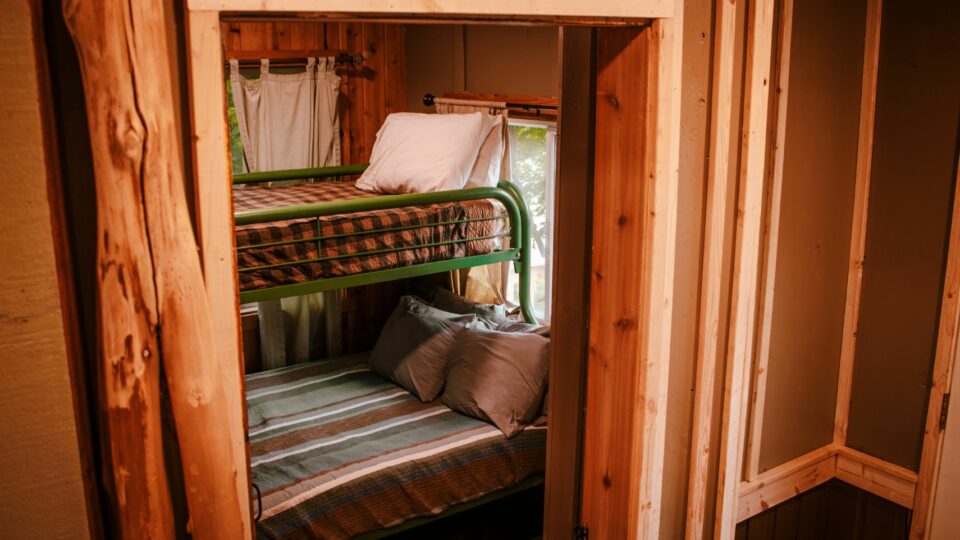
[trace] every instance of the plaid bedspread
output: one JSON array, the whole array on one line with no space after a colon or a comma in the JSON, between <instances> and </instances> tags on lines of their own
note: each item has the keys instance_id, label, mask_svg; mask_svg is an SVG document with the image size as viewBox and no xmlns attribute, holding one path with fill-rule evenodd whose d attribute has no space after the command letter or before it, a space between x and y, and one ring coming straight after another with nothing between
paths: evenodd
<instances>
[{"instance_id":1,"label":"plaid bedspread","mask_svg":"<svg viewBox=\"0 0 960 540\"><path fill-rule=\"evenodd\" d=\"M333 360L309 363L247 376L247 392L252 478L262 491L263 514L257 525L258 538L346 538L381 528L393 526L413 517L440 513L446 508L516 484L545 470L546 427L529 427L511 440L487 423L455 413L437 401L425 404L404 390L366 369L366 353Z\"/></svg>"},{"instance_id":2,"label":"plaid bedspread","mask_svg":"<svg viewBox=\"0 0 960 540\"><path fill-rule=\"evenodd\" d=\"M285 221L236 226L236 235L240 290L248 290L424 263L492 252L500 246L499 238L465 241L469 238L491 237L506 231L508 227L504 209L498 201L478 200L418 207L408 207ZM372 197L377 195L357 189L353 182L320 182L283 186L237 188L233 193L235 211L270 208L299 204ZM388 232L373 232L379 229L403 226L403 230ZM322 237L327 239L317 241L295 242ZM427 247L419 247L427 244L440 244ZM243 269L270 266L252 270Z\"/></svg>"}]
</instances>

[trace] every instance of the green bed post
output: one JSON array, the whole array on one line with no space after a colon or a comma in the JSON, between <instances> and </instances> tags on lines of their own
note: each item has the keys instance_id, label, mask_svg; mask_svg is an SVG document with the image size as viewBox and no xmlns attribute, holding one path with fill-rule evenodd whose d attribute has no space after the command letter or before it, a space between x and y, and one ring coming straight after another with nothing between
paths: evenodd
<instances>
[{"instance_id":1,"label":"green bed post","mask_svg":"<svg viewBox=\"0 0 960 540\"><path fill-rule=\"evenodd\" d=\"M532 219L525 199L517 186L509 181L501 180L497 186L501 189L507 191L516 202L519 210L519 227L514 226L519 229L512 239L513 244L517 246L520 252L520 258L514 262L515 269L518 274L520 287L519 296L521 311L526 322L535 324L539 322L533 309L531 296L530 237Z\"/></svg>"}]
</instances>

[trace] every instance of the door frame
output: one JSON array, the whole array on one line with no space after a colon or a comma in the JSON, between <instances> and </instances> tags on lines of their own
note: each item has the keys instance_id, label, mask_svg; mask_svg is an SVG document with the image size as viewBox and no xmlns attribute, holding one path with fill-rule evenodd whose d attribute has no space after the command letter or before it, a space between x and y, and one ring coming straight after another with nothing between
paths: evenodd
<instances>
[{"instance_id":1,"label":"door frame","mask_svg":"<svg viewBox=\"0 0 960 540\"><path fill-rule=\"evenodd\" d=\"M643 158L638 163L633 152L623 152L623 167L630 159L647 196L643 208L635 208L641 233L633 237L637 254L617 271L624 277L645 276L638 295L625 300L624 305L639 316L625 329L635 337L624 345L595 340L597 325L618 324L623 315L594 311L590 320L590 359L601 358L605 347L629 353L609 363L640 362L642 377L592 397L598 404L633 404L638 413L625 434L601 423L584 443L585 450L613 441L635 458L627 469L609 473L630 479L631 497L622 500L609 497L597 488L599 504L584 507L579 520L569 511L578 507L552 497L554 484L567 486L556 493L577 494L577 468L555 451L579 444L580 430L555 430L548 444L546 529L552 538L572 537L577 522L596 528L624 526L609 522L610 516L631 515L627 529L632 537L656 537L659 525L659 494L662 486L664 425L666 416L674 242L676 233L677 177L679 146L680 21L675 14L682 13L682 1L663 0L541 3L521 13L513 1L450 0L433 2L373 0L361 2L346 0L195 0L187 2L187 48L196 222L207 293L219 355L240 359L240 326L233 229L231 187L220 32L220 13L318 12L344 19L438 22L622 26L638 23L635 19L658 18L643 29L652 46L644 50L650 77L649 98L644 103L646 147L633 149ZM560 361L567 349L551 348L550 387L576 389L577 380L582 386L585 361ZM242 428L245 416L242 362L237 361L237 369L215 375L237 405L236 414L223 422ZM238 472L234 488L239 497L249 499L249 474L246 442L230 441L234 454L226 465ZM581 419L580 402L551 391L551 418ZM611 214L604 208L593 208L594 240L598 225L623 229L623 213ZM614 185L622 180L613 167L602 168L597 164L591 189ZM617 280L591 277L588 295L618 294ZM591 235L586 234L582 246L565 245L567 251L557 250L555 261L566 261L577 248L588 254ZM565 297L558 298L555 326L579 324L563 320ZM584 477L584 487L609 483L608 474L601 478ZM250 515L243 516L246 531L253 532ZM587 333L580 333L582 350L586 350ZM560 154L558 168L562 168L567 156ZM633 126L613 124L626 132ZM630 104L628 96L621 96L622 105ZM205 512L204 508L191 508L191 513ZM558 177L566 178L566 170L558 170ZM621 508L621 513L610 513L609 508ZM603 122L603 113L598 113L597 123Z\"/></svg>"}]
</instances>

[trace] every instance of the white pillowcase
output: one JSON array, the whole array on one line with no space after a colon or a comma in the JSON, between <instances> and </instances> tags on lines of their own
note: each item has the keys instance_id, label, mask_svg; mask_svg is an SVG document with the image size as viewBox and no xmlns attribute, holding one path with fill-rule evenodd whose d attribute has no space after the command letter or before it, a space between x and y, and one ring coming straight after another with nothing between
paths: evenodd
<instances>
[{"instance_id":1,"label":"white pillowcase","mask_svg":"<svg viewBox=\"0 0 960 540\"><path fill-rule=\"evenodd\" d=\"M389 115L378 132L371 156L370 165L357 182L357 187L363 190L380 193L411 193L450 190L464 188L471 176L481 149L499 117L477 112L466 114L443 114L397 113Z\"/></svg>"},{"instance_id":2,"label":"white pillowcase","mask_svg":"<svg viewBox=\"0 0 960 540\"><path fill-rule=\"evenodd\" d=\"M464 187L470 188L475 187L496 187L501 179L501 169L504 152L504 116L484 115L491 120L492 126L484 142L481 147L473 169Z\"/></svg>"}]
</instances>

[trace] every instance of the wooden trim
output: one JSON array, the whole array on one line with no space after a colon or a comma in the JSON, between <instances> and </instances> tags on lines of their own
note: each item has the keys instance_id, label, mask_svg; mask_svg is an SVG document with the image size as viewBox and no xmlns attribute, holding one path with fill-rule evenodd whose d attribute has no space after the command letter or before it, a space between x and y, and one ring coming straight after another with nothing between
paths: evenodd
<instances>
[{"instance_id":1,"label":"wooden trim","mask_svg":"<svg viewBox=\"0 0 960 540\"><path fill-rule=\"evenodd\" d=\"M641 476L639 538L659 538L660 518L664 469L673 312L673 303L679 187L679 174L682 63L683 57L683 5L680 1L673 18L656 20L651 27L655 44L655 82L656 99L648 113L646 138L653 166L646 174L655 181L648 184L648 199L653 203L646 213L648 241L650 246L649 279L641 301L644 311L643 359L647 364L647 380L639 404L646 409L642 431L644 439L639 469L633 473ZM677 399L689 399L684 394Z\"/></svg>"},{"instance_id":2,"label":"wooden trim","mask_svg":"<svg viewBox=\"0 0 960 540\"><path fill-rule=\"evenodd\" d=\"M593 190L593 145L588 142L594 140L596 35L594 30L586 28L561 28L561 100L563 105L558 124L558 145L555 214L564 218L556 221L554 253L554 310L551 322L553 330L549 376L549 427L547 434L546 486L544 508L544 538L571 538L578 522L583 426L583 406L588 339Z\"/></svg>"},{"instance_id":3,"label":"wooden trim","mask_svg":"<svg viewBox=\"0 0 960 540\"><path fill-rule=\"evenodd\" d=\"M247 50L239 51L232 51L225 55L227 60L250 61L254 61L263 59L274 60L282 60L305 59L311 57L324 57L335 56L349 51L342 49L312 49L310 50L259 50L251 51Z\"/></svg>"},{"instance_id":4,"label":"wooden trim","mask_svg":"<svg viewBox=\"0 0 960 540\"><path fill-rule=\"evenodd\" d=\"M639 18L669 18L675 16L675 2L671 0L636 0L629 2L614 0L596 0L589 2L562 0L546 3L524 3L519 5L511 0L435 0L427 2L420 0L325 0L319 4L316 0L187 0L188 10L197 11L267 12L311 12L322 11L330 13L395 15L408 17L412 14L419 14L487 16L498 19L520 16L548 21L558 17L584 17L595 18L616 17Z\"/></svg>"},{"instance_id":5,"label":"wooden trim","mask_svg":"<svg viewBox=\"0 0 960 540\"><path fill-rule=\"evenodd\" d=\"M245 537L249 538L253 531L249 461L246 442L246 417L238 292L233 224L232 189L229 158L224 81L222 76L221 29L218 13L191 11L187 15L188 66L192 131L196 226L211 318L217 357L223 360L223 368L216 375L217 382L228 394L231 413L225 422L231 433L230 453L220 459L231 456L236 469L234 494L248 511L241 513L240 522Z\"/></svg>"},{"instance_id":6,"label":"wooden trim","mask_svg":"<svg viewBox=\"0 0 960 540\"><path fill-rule=\"evenodd\" d=\"M309 12L287 12L265 15L261 13L249 12L230 13L221 17L221 21L230 23L255 22L289 22L293 20L307 21L316 20L334 21L333 24L351 22L381 23L400 25L411 24L456 25L460 26L472 25L507 24L515 26L582 26L591 27L634 26L648 23L648 18L587 16L577 16L501 15L470 15L433 13L428 19L405 14L361 13L335 13L311 11Z\"/></svg>"},{"instance_id":7,"label":"wooden trim","mask_svg":"<svg viewBox=\"0 0 960 540\"><path fill-rule=\"evenodd\" d=\"M738 523L834 478L844 481L868 492L908 508L913 508L914 494L917 483L917 474L910 470L847 447L840 447L830 444L762 473L753 481L741 483L737 515Z\"/></svg>"},{"instance_id":8,"label":"wooden trim","mask_svg":"<svg viewBox=\"0 0 960 540\"><path fill-rule=\"evenodd\" d=\"M558 107L559 101L556 97L547 97L516 95L509 95L489 93L467 92L445 92L442 97L450 99L475 100L484 101L505 102L528 105L534 105L554 107Z\"/></svg>"},{"instance_id":9,"label":"wooden trim","mask_svg":"<svg viewBox=\"0 0 960 540\"><path fill-rule=\"evenodd\" d=\"M956 195L960 180L960 165L958 165L957 180L954 190L954 202L948 252L948 258L941 305L940 320L927 414L914 508L911 525L910 538L925 538L929 526L933 495L938 478L943 441L943 431L940 425L940 417L944 396L951 391L950 385L958 348L958 337L960 333L960 198Z\"/></svg>"},{"instance_id":10,"label":"wooden trim","mask_svg":"<svg viewBox=\"0 0 960 540\"><path fill-rule=\"evenodd\" d=\"M710 107L711 115L703 258L695 381L696 389L692 414L693 418L685 536L688 540L699 540L705 536L705 518L708 499L713 430L716 422L714 411L714 394L718 364L721 360L721 301L726 284L723 280L724 245L727 234L727 196L730 183L737 181L729 174L732 153L731 134L737 16L739 2L716 2L712 95Z\"/></svg>"},{"instance_id":11,"label":"wooden trim","mask_svg":"<svg viewBox=\"0 0 960 540\"><path fill-rule=\"evenodd\" d=\"M752 389L748 432L746 438L746 459L744 479L750 481L758 476L765 406L767 374L769 360L777 267L777 258L780 234L780 214L783 184L783 172L788 104L793 15L793 0L779 0L778 60L774 68L777 91L771 93L772 109L777 112L774 124L774 140L770 147L770 181L764 232L766 243L762 256L763 274L760 295L759 337L752 377Z\"/></svg>"},{"instance_id":12,"label":"wooden trim","mask_svg":"<svg viewBox=\"0 0 960 540\"><path fill-rule=\"evenodd\" d=\"M910 470L847 447L840 447L837 452L836 478L861 488L873 494L896 503L907 508L914 508L914 495L917 483L917 474Z\"/></svg>"},{"instance_id":13,"label":"wooden trim","mask_svg":"<svg viewBox=\"0 0 960 540\"><path fill-rule=\"evenodd\" d=\"M857 329L858 325L867 230L868 204L872 161L879 47L881 24L882 0L867 0L863 70L861 94L860 115L853 215L852 219L851 242L839 370L833 444L844 447L846 439L853 375Z\"/></svg>"},{"instance_id":14,"label":"wooden trim","mask_svg":"<svg viewBox=\"0 0 960 540\"><path fill-rule=\"evenodd\" d=\"M722 423L725 428L721 434L715 537L723 540L733 538L744 447L744 430L749 392L749 368L754 347L755 314L764 186L769 95L768 81L772 52L775 0L758 0L751 3L749 12L744 105L744 130L736 231L733 286Z\"/></svg>"},{"instance_id":15,"label":"wooden trim","mask_svg":"<svg viewBox=\"0 0 960 540\"><path fill-rule=\"evenodd\" d=\"M605 29L598 31L597 109L590 337L583 475L582 523L599 537L654 538L658 535L664 452L667 380L672 307L671 301L676 227L677 165L679 150L679 21L658 21L648 28Z\"/></svg>"},{"instance_id":16,"label":"wooden trim","mask_svg":"<svg viewBox=\"0 0 960 540\"><path fill-rule=\"evenodd\" d=\"M836 469L836 451L832 445L815 450L765 472L749 482L744 482L740 484L737 512L737 523L746 520L776 505L786 501L835 477Z\"/></svg>"}]
</instances>

